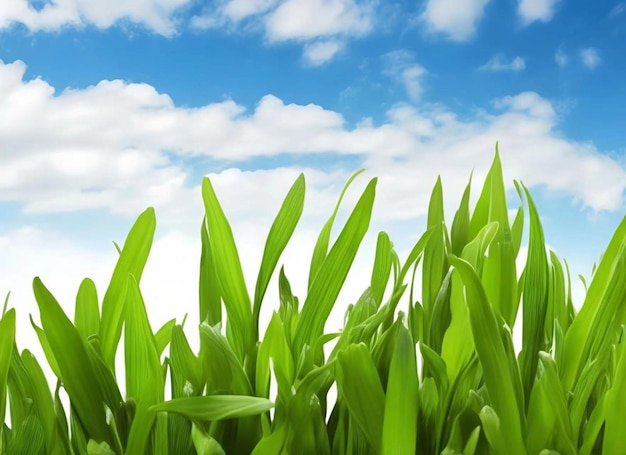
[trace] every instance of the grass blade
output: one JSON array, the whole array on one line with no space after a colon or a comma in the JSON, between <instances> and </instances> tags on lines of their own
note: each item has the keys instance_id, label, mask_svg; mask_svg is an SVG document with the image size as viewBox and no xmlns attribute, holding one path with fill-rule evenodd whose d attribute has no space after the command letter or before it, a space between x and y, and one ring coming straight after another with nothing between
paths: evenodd
<instances>
[{"instance_id":1,"label":"grass blade","mask_svg":"<svg viewBox=\"0 0 626 455\"><path fill-rule=\"evenodd\" d=\"M217 198L210 180L205 177L202 184L202 193L205 206L209 239L222 295L226 309L231 330L227 330L231 344L238 358L243 361L244 355L251 346L253 336L251 323L252 313L250 298L246 286L239 257L230 225Z\"/></svg>"},{"instance_id":2,"label":"grass blade","mask_svg":"<svg viewBox=\"0 0 626 455\"><path fill-rule=\"evenodd\" d=\"M122 331L123 317L126 298L125 292L129 272L139 283L150 251L156 226L154 209L148 208L136 220L127 237L117 262L109 285L103 299L102 308L102 316L100 326L100 338L102 346L102 354L105 361L110 368L115 372L115 356Z\"/></svg>"},{"instance_id":3,"label":"grass blade","mask_svg":"<svg viewBox=\"0 0 626 455\"><path fill-rule=\"evenodd\" d=\"M305 194L305 182L304 175L300 174L288 193L271 227L266 241L262 260L256 284L255 291L253 311L253 328L255 332L255 341L258 341L258 325L261 306L262 301L281 254L292 236L303 211Z\"/></svg>"}]
</instances>

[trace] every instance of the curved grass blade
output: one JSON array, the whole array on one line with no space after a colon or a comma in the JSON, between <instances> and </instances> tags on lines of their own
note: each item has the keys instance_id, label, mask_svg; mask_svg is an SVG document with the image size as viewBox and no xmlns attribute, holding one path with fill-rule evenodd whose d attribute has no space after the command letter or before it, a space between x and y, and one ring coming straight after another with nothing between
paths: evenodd
<instances>
[{"instance_id":1,"label":"curved grass blade","mask_svg":"<svg viewBox=\"0 0 626 455\"><path fill-rule=\"evenodd\" d=\"M518 402L519 391L514 390L519 384L519 373L506 368L512 364L507 357L507 352L500 336L500 328L480 280L471 265L463 259L451 256L448 258L458 272L465 286L466 300L468 306L473 337L477 353L483 368L485 382L493 409L500 421L500 430L506 453L525 455L526 451L522 437L525 423L523 419L523 404Z\"/></svg>"},{"instance_id":2,"label":"curved grass blade","mask_svg":"<svg viewBox=\"0 0 626 455\"><path fill-rule=\"evenodd\" d=\"M353 174L348 180L342 191L332 214L323 227L317 240L315 245L310 268L308 283L308 289L310 289L315 278L325 260L327 255L331 232L333 224L344 196L354 179L365 170L361 169Z\"/></svg>"},{"instance_id":3,"label":"curved grass blade","mask_svg":"<svg viewBox=\"0 0 626 455\"><path fill-rule=\"evenodd\" d=\"M227 333L232 346L238 358L243 361L245 354L253 342L252 321L252 311L250 299L246 286L240 261L231 227L218 200L210 180L205 176L202 185L202 191L206 214L209 238L221 292L228 316L228 325L232 328Z\"/></svg>"},{"instance_id":4,"label":"curved grass blade","mask_svg":"<svg viewBox=\"0 0 626 455\"><path fill-rule=\"evenodd\" d=\"M417 374L416 354L415 347L408 329L402 324L397 331L397 337L394 351L392 356L386 392L382 439L382 454L414 454L416 446L418 413L418 396L419 380Z\"/></svg>"},{"instance_id":5,"label":"curved grass blade","mask_svg":"<svg viewBox=\"0 0 626 455\"><path fill-rule=\"evenodd\" d=\"M3 314L3 316L0 322L0 414L4 419L6 407L6 397L8 377L12 353L15 341L15 310L11 309Z\"/></svg>"},{"instance_id":6,"label":"curved grass blade","mask_svg":"<svg viewBox=\"0 0 626 455\"><path fill-rule=\"evenodd\" d=\"M91 334L98 334L100 330L100 319L99 306L96 288L94 283L90 278L85 278L81 283L77 294L74 321L77 330L86 341Z\"/></svg>"},{"instance_id":7,"label":"curved grass blade","mask_svg":"<svg viewBox=\"0 0 626 455\"><path fill-rule=\"evenodd\" d=\"M126 393L128 398L133 398L137 404L135 415L131 426L126 449L127 453L143 454L148 444L148 439L153 426L155 416L154 412L149 411L149 407L163 401L164 381L160 360L152 330L149 323L144 302L136 279L132 275L128 277L128 288L125 312L124 338L126 377Z\"/></svg>"},{"instance_id":8,"label":"curved grass blade","mask_svg":"<svg viewBox=\"0 0 626 455\"><path fill-rule=\"evenodd\" d=\"M81 336L67 317L54 297L37 276L33 282L33 289L40 312L42 325L51 350L57 362L62 381L74 408L82 424L87 430L91 438L101 442L106 442L113 446L113 438L105 419L104 400L100 388L93 386L98 383L85 345ZM80 375L75 373L81 371Z\"/></svg>"},{"instance_id":9,"label":"curved grass blade","mask_svg":"<svg viewBox=\"0 0 626 455\"><path fill-rule=\"evenodd\" d=\"M545 239L536 207L527 188L522 185L523 190L527 199L530 221L528 256L524 273L523 292L522 296L523 302L523 334L522 341L523 347L520 357L520 366L526 402L528 402L535 380L539 357L539 352L548 349L544 344L546 320L548 305L549 268L545 245Z\"/></svg>"},{"instance_id":10,"label":"curved grass blade","mask_svg":"<svg viewBox=\"0 0 626 455\"><path fill-rule=\"evenodd\" d=\"M102 315L100 325L100 337L102 348L102 355L105 361L112 371L115 371L115 356L122 331L123 317L126 298L125 292L129 273L139 282L141 278L152 244L156 226L154 208L147 208L136 220L127 237L117 262L109 285L103 298L102 307Z\"/></svg>"},{"instance_id":11,"label":"curved grass blade","mask_svg":"<svg viewBox=\"0 0 626 455\"><path fill-rule=\"evenodd\" d=\"M353 262L361 242L369 227L375 195L377 179L372 179L367 186L347 221L337 240L331 249L309 289L309 292L303 306L294 338L295 352L299 354L306 343L310 344L322 335L324 325L330 313Z\"/></svg>"},{"instance_id":12,"label":"curved grass blade","mask_svg":"<svg viewBox=\"0 0 626 455\"><path fill-rule=\"evenodd\" d=\"M156 412L167 412L180 414L192 420L205 421L214 421L246 417L258 415L268 411L274 407L272 402L264 398L240 395L212 395L208 396L181 398L175 399L152 406L150 410Z\"/></svg>"},{"instance_id":13,"label":"curved grass blade","mask_svg":"<svg viewBox=\"0 0 626 455\"><path fill-rule=\"evenodd\" d=\"M382 304L384 293L388 283L391 272L393 257L393 246L386 232L380 232L377 241L374 265L371 278L371 288L373 297L377 308Z\"/></svg>"},{"instance_id":14,"label":"curved grass blade","mask_svg":"<svg viewBox=\"0 0 626 455\"><path fill-rule=\"evenodd\" d=\"M336 378L338 390L338 395L346 404L350 412L350 416L364 434L375 453L380 453L381 449L383 424L385 408L385 396L376 367L365 344L360 343L348 346L338 353L336 367Z\"/></svg>"},{"instance_id":15,"label":"curved grass blade","mask_svg":"<svg viewBox=\"0 0 626 455\"><path fill-rule=\"evenodd\" d=\"M278 263L279 258L293 234L303 211L305 195L305 181L304 174L300 174L289 191L270 229L265 245L263 256L256 284L253 309L253 329L255 333L254 341L258 341L258 327L261 305L272 275Z\"/></svg>"},{"instance_id":16,"label":"curved grass blade","mask_svg":"<svg viewBox=\"0 0 626 455\"><path fill-rule=\"evenodd\" d=\"M212 326L222 322L222 304L218 277L206 223L206 215L203 219L201 231L201 238L202 250L200 262L199 295L200 322L206 322Z\"/></svg>"}]
</instances>

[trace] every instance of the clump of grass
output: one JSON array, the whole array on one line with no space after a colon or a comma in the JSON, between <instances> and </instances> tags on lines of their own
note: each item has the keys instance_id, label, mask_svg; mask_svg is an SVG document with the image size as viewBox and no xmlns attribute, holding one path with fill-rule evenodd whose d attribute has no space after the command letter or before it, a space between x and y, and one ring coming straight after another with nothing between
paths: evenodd
<instances>
[{"instance_id":1,"label":"clump of grass","mask_svg":"<svg viewBox=\"0 0 626 455\"><path fill-rule=\"evenodd\" d=\"M594 273L580 312L572 304L568 269L552 251L547 251L539 217L528 189L515 183L522 204L510 224L499 156L497 152L476 205L470 212L469 183L449 229L444 220L442 183L438 180L429 203L427 229L402 263L386 233L379 233L371 278L359 300L348 307L342 332L326 335L323 330L370 223L377 181L371 179L334 242L329 237L341 199L354 177L348 181L336 207L318 238L311 262L307 292L302 301L294 295L282 267L279 272L279 302L261 339L259 317L269 283L302 214L306 182L302 174L291 187L270 229L253 295L246 287L232 231L208 177L201 187L206 212L201 231L199 350L191 348L181 324L173 320L156 330L150 325L139 285L157 226L152 208L138 217L122 248L108 288L100 302L93 282L85 278L78 291L73 322L38 277L32 282L42 324L33 323L50 368L59 379L52 393L40 366L29 350L19 353L15 341L15 310L4 307L0 321L0 414L4 416L8 398L11 424L1 426L0 452L10 454L336 454L623 454L623 428L626 423L626 352L622 339L626 317L626 219L620 224ZM116 380L115 359L124 332L125 398ZM520 279L516 266L526 219L529 237L528 256ZM523 327L522 352L516 357L510 333L521 310ZM61 388L68 394L71 406L65 409L60 398ZM336 383L337 401L329 404L328 393ZM417 272L422 273L420 290L414 285ZM270 383L277 387L277 396L270 396ZM328 356L324 345L335 342Z\"/></svg>"}]
</instances>

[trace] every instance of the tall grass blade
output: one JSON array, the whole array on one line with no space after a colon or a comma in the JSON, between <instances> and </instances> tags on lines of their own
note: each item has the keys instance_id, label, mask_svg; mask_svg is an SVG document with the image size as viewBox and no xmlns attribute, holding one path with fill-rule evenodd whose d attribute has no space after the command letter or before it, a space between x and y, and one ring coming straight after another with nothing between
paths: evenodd
<instances>
[{"instance_id":1,"label":"tall grass blade","mask_svg":"<svg viewBox=\"0 0 626 455\"><path fill-rule=\"evenodd\" d=\"M154 209L148 208L136 220L127 237L116 265L109 285L103 298L102 307L102 313L99 333L102 346L102 356L109 367L115 372L115 355L122 331L123 317L126 298L125 292L129 273L133 275L139 283L151 248L156 226Z\"/></svg>"},{"instance_id":2,"label":"tall grass blade","mask_svg":"<svg viewBox=\"0 0 626 455\"><path fill-rule=\"evenodd\" d=\"M326 257L319 271L310 287L300 315L294 339L295 353L300 353L305 344L311 344L322 334L324 326L350 269L362 240L369 226L375 195L376 179L372 179L367 186L335 243Z\"/></svg>"},{"instance_id":3,"label":"tall grass blade","mask_svg":"<svg viewBox=\"0 0 626 455\"><path fill-rule=\"evenodd\" d=\"M202 191L206 212L209 237L221 292L226 309L230 328L227 332L229 339L238 358L242 361L247 351L251 346L253 335L251 323L252 319L252 311L250 298L246 286L239 257L230 225L217 198L210 180L204 177L202 187Z\"/></svg>"},{"instance_id":4,"label":"tall grass blade","mask_svg":"<svg viewBox=\"0 0 626 455\"><path fill-rule=\"evenodd\" d=\"M305 194L305 178L301 173L289 191L270 229L265 245L263 256L256 284L255 291L253 311L253 329L255 333L254 341L258 341L258 329L259 317L262 301L267 289L271 277L274 272L280 257L290 239L291 238L303 211Z\"/></svg>"}]
</instances>

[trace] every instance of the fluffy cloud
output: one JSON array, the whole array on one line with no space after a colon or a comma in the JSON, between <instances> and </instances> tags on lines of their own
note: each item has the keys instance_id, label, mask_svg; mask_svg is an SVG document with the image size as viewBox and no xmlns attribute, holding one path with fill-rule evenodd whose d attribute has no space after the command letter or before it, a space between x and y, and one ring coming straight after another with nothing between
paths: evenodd
<instances>
[{"instance_id":1,"label":"fluffy cloud","mask_svg":"<svg viewBox=\"0 0 626 455\"><path fill-rule=\"evenodd\" d=\"M263 32L268 43L272 44L290 41L304 43L303 54L304 61L308 64L315 66L329 61L344 47L346 39L365 35L373 29L375 4L370 1L360 2L353 0L225 0L192 19L192 24L198 28L229 27Z\"/></svg>"},{"instance_id":2,"label":"fluffy cloud","mask_svg":"<svg viewBox=\"0 0 626 455\"><path fill-rule=\"evenodd\" d=\"M510 61L506 61L505 57L501 54L497 54L491 58L488 62L479 67L479 70L484 71L490 71L494 72L509 71L517 72L522 71L526 68L526 64L524 58L518 56Z\"/></svg>"},{"instance_id":3,"label":"fluffy cloud","mask_svg":"<svg viewBox=\"0 0 626 455\"><path fill-rule=\"evenodd\" d=\"M190 3L190 0L130 0L122 2L112 2L105 0L59 0L52 2L46 2L42 8L37 9L27 0L4 0L0 6L0 29L5 28L14 23L21 23L32 30L57 30L65 26L78 26L89 24L102 28L107 28L121 20L127 20L146 27L158 33L165 35L172 35L176 29L176 21L175 14L178 9Z\"/></svg>"},{"instance_id":4,"label":"fluffy cloud","mask_svg":"<svg viewBox=\"0 0 626 455\"><path fill-rule=\"evenodd\" d=\"M24 211L37 212L72 211L101 207L119 213L136 213L151 204L175 219L186 219L189 213L198 214L197 167L204 162L217 163L221 169L235 167L253 157L289 156L292 163L306 163L308 158L322 152L355 157L372 173L390 178L383 217L403 220L424 214L424 206L401 196L414 191L420 201L427 197L434 175L440 173L453 185L452 194L458 194L469 169L486 170L495 141L500 140L503 156L512 174L531 185L546 185L552 190L575 198L583 205L596 210L615 210L622 207L626 176L622 167L590 145L567 140L554 130L559 120L549 101L530 91L496 101L492 112L484 111L474 118L461 121L444 106L395 106L387 112L387 120L377 125L367 118L349 129L340 113L315 105L285 104L273 95L264 96L252 112L230 100L195 108L177 107L168 96L145 84L130 84L119 81L104 81L92 87L57 92L42 79L24 81L24 63L0 64L0 142L0 199L20 203ZM336 171L313 174L313 184L341 186L351 171L337 167ZM307 164L285 165L300 170ZM193 157L195 165L186 164Z\"/></svg>"},{"instance_id":5,"label":"fluffy cloud","mask_svg":"<svg viewBox=\"0 0 626 455\"><path fill-rule=\"evenodd\" d=\"M593 70L600 65L601 59L599 55L597 50L593 48L586 48L580 51L580 58L583 65L589 69Z\"/></svg>"},{"instance_id":6,"label":"fluffy cloud","mask_svg":"<svg viewBox=\"0 0 626 455\"><path fill-rule=\"evenodd\" d=\"M336 40L331 40L327 41L312 42L304 46L303 55L306 63L313 66L319 66L333 59L343 48L343 42Z\"/></svg>"},{"instance_id":7,"label":"fluffy cloud","mask_svg":"<svg viewBox=\"0 0 626 455\"><path fill-rule=\"evenodd\" d=\"M459 2L452 0L428 0L420 17L429 27L432 31L443 33L453 40L458 41L465 41L473 37L477 26L483 16L485 8L492 0L470 0Z\"/></svg>"},{"instance_id":8,"label":"fluffy cloud","mask_svg":"<svg viewBox=\"0 0 626 455\"><path fill-rule=\"evenodd\" d=\"M536 21L548 22L553 18L557 6L560 0L520 0L518 4L517 11L518 14L524 24L529 24Z\"/></svg>"}]
</instances>

